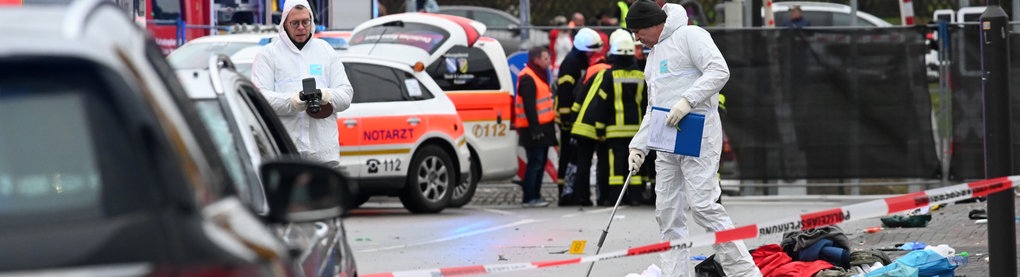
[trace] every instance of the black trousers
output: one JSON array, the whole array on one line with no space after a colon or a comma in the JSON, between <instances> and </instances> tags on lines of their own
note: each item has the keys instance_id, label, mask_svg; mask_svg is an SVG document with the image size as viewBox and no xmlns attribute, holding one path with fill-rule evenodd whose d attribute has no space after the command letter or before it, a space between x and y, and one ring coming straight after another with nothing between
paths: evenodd
<instances>
[{"instance_id":1,"label":"black trousers","mask_svg":"<svg viewBox=\"0 0 1020 277\"><path fill-rule=\"evenodd\" d=\"M576 203L583 205L590 205L591 201L591 185L590 181L592 161L596 159L592 156L597 155L596 173L597 201L603 201L608 191L609 169L608 149L605 144L593 139L581 137L575 137L577 144L576 152L577 174L573 184L574 196Z\"/></svg>"},{"instance_id":2,"label":"black trousers","mask_svg":"<svg viewBox=\"0 0 1020 277\"><path fill-rule=\"evenodd\" d=\"M607 138L604 143L607 153L608 169L607 184L605 189L601 189L604 195L603 199L610 201L614 204L622 190L628 190L624 202L633 205L640 204L645 188L644 181L640 171L632 176L629 184L624 184L629 171L629 145L632 138Z\"/></svg>"}]
</instances>

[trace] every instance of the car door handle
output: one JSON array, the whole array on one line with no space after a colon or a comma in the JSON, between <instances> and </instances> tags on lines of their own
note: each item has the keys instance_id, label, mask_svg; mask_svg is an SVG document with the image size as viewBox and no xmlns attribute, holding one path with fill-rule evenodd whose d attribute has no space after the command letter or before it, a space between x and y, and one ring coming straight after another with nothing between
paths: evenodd
<instances>
[{"instance_id":1,"label":"car door handle","mask_svg":"<svg viewBox=\"0 0 1020 277\"><path fill-rule=\"evenodd\" d=\"M415 126L419 124L421 120L417 117L411 117L407 119L407 122L413 126Z\"/></svg>"},{"instance_id":2,"label":"car door handle","mask_svg":"<svg viewBox=\"0 0 1020 277\"><path fill-rule=\"evenodd\" d=\"M357 126L357 120L353 119L348 119L344 120L344 125L348 127L349 128L353 128L356 124Z\"/></svg>"}]
</instances>

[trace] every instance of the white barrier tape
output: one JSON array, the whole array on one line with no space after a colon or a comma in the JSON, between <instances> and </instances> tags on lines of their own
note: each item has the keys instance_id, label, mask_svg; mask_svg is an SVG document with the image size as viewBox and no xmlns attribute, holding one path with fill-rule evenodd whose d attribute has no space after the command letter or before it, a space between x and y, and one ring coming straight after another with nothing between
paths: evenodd
<instances>
[{"instance_id":1,"label":"white barrier tape","mask_svg":"<svg viewBox=\"0 0 1020 277\"><path fill-rule=\"evenodd\" d=\"M911 0L900 0L901 19L902 25L906 26L910 26L914 25L914 8Z\"/></svg>"},{"instance_id":2,"label":"white barrier tape","mask_svg":"<svg viewBox=\"0 0 1020 277\"><path fill-rule=\"evenodd\" d=\"M713 244L755 238L766 235L779 234L791 231L804 230L893 214L922 207L953 202L987 195L1016 187L1020 184L1020 175L1016 175L954 185L882 199L874 200L851 205L803 214L799 216L769 221L761 224L752 224L701 235L684 240L665 241L592 256L559 260L522 263L479 265L368 274L362 277L434 277L480 275L490 273L521 271L549 267L579 264L663 252L668 250L709 246Z\"/></svg>"}]
</instances>

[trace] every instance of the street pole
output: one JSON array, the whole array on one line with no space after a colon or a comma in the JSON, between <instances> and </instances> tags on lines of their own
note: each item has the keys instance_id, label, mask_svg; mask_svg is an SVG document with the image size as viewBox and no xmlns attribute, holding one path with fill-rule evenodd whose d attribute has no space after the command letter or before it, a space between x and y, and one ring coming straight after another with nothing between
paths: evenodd
<instances>
[{"instance_id":1,"label":"street pole","mask_svg":"<svg viewBox=\"0 0 1020 277\"><path fill-rule=\"evenodd\" d=\"M521 24L518 26L520 33L520 37L521 46L519 50L524 50L526 51L530 49L524 49L524 45L528 45L528 41L530 36L530 0L520 0L520 13L519 15Z\"/></svg>"},{"instance_id":2,"label":"street pole","mask_svg":"<svg viewBox=\"0 0 1020 277\"><path fill-rule=\"evenodd\" d=\"M950 42L949 29L948 25L950 21L944 20L938 20L938 38L939 48L938 57L939 71L940 103L942 112L939 120L938 128L943 131L939 138L941 153L941 185L946 186L950 184L949 174L952 157L950 142L953 137L952 111L953 103L952 94L950 93L949 80L951 69L949 65L949 49Z\"/></svg>"},{"instance_id":3,"label":"street pole","mask_svg":"<svg viewBox=\"0 0 1020 277\"><path fill-rule=\"evenodd\" d=\"M266 25L273 25L272 19L273 9L273 5L272 7L273 0L265 0L264 3L263 8L262 6L264 13L264 20L263 20Z\"/></svg>"},{"instance_id":4,"label":"street pole","mask_svg":"<svg viewBox=\"0 0 1020 277\"><path fill-rule=\"evenodd\" d=\"M750 15L751 19L750 22L752 27L759 27L764 26L762 17L760 14L763 7L763 3L762 0L750 0Z\"/></svg>"},{"instance_id":5,"label":"street pole","mask_svg":"<svg viewBox=\"0 0 1020 277\"><path fill-rule=\"evenodd\" d=\"M858 10L858 0L852 0L850 1L851 11L850 17L851 21L851 26L855 27L858 26L858 18L857 14Z\"/></svg>"},{"instance_id":6,"label":"street pole","mask_svg":"<svg viewBox=\"0 0 1020 277\"><path fill-rule=\"evenodd\" d=\"M1013 0L1012 3L1012 10L1013 14L1012 18L1015 19L1016 19L1020 18L1020 0Z\"/></svg>"},{"instance_id":7,"label":"street pole","mask_svg":"<svg viewBox=\"0 0 1020 277\"><path fill-rule=\"evenodd\" d=\"M1012 152L1009 83L1009 58L1008 17L998 0L989 0L985 11L980 18L980 45L982 61L984 105L985 143L985 178L991 178L1012 175ZM1017 276L1016 249L1015 197L1013 188L989 195L987 204L989 257L989 270L990 276Z\"/></svg>"}]
</instances>

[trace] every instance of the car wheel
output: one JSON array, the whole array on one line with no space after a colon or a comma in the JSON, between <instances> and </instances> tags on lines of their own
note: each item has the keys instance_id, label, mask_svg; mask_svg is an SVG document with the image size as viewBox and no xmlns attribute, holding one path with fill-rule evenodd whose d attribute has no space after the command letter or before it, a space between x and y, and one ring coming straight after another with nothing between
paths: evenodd
<instances>
[{"instance_id":1,"label":"car wheel","mask_svg":"<svg viewBox=\"0 0 1020 277\"><path fill-rule=\"evenodd\" d=\"M478 182L479 182L481 175L480 160L479 162L476 155L472 155L470 160L471 164L468 174L460 184L453 189L453 193L450 202L449 207L458 208L465 206L471 201L476 191Z\"/></svg>"},{"instance_id":2,"label":"car wheel","mask_svg":"<svg viewBox=\"0 0 1020 277\"><path fill-rule=\"evenodd\" d=\"M414 213L437 213L443 210L449 203L452 194L451 190L456 182L455 169L448 154L439 147L434 145L427 145L418 151L412 158L404 190L400 195L400 199L405 208Z\"/></svg>"}]
</instances>

